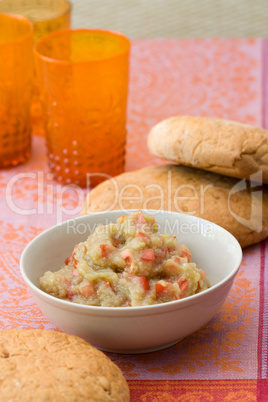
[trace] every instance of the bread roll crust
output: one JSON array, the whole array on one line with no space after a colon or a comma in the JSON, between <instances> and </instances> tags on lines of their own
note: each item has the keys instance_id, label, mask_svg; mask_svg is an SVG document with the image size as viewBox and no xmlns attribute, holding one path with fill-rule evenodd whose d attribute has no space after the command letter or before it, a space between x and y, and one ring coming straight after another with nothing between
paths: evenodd
<instances>
[{"instance_id":1,"label":"bread roll crust","mask_svg":"<svg viewBox=\"0 0 268 402\"><path fill-rule=\"evenodd\" d=\"M249 179L251 175L262 170L262 182L268 184L268 131L261 128L227 120L213 118L193 116L178 116L164 120L154 126L151 130L148 137L148 146L151 153L157 157L183 165L190 166L233 177Z\"/></svg>"},{"instance_id":2,"label":"bread roll crust","mask_svg":"<svg viewBox=\"0 0 268 402\"><path fill-rule=\"evenodd\" d=\"M151 209L173 211L197 216L222 226L236 237L243 248L259 242L268 236L268 194L264 186L254 187L252 193L246 181L184 166L169 164L165 165L151 166L135 171L124 173L102 183L93 189L87 196L82 209L82 215L109 210L128 209ZM257 191L255 197L253 192Z\"/></svg>"},{"instance_id":3,"label":"bread roll crust","mask_svg":"<svg viewBox=\"0 0 268 402\"><path fill-rule=\"evenodd\" d=\"M42 402L49 401L62 402L81 401L110 402L115 401L128 402L130 398L128 385L120 369L103 353L92 346L81 338L61 332L35 329L26 330L18 329L0 330L0 392L2 401L31 402Z\"/></svg>"}]
</instances>

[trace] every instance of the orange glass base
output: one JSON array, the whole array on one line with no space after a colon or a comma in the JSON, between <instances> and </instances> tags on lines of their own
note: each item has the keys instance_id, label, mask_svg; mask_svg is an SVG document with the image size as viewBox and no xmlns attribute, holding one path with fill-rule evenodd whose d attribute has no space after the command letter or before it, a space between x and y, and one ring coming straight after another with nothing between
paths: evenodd
<instances>
[{"instance_id":1,"label":"orange glass base","mask_svg":"<svg viewBox=\"0 0 268 402\"><path fill-rule=\"evenodd\" d=\"M7 168L14 167L20 164L24 163L30 158L31 154L30 150L28 149L26 150L21 152L8 154L0 155L0 168Z\"/></svg>"},{"instance_id":2,"label":"orange glass base","mask_svg":"<svg viewBox=\"0 0 268 402\"><path fill-rule=\"evenodd\" d=\"M125 160L125 143L118 144L114 149L111 148L109 153L104 149L99 149L90 142L86 143L85 140L82 147L71 147L68 149L64 147L56 151L55 144L52 150L48 142L48 163L51 174L52 173L55 180L62 184L73 184L83 188L92 188L105 180L120 174L124 172Z\"/></svg>"}]
</instances>

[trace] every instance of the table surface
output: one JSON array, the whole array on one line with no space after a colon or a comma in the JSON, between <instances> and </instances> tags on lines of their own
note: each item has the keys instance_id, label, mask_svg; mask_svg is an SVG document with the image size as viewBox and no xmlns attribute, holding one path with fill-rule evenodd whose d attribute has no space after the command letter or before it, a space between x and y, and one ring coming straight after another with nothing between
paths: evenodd
<instances>
[{"instance_id":1,"label":"table surface","mask_svg":"<svg viewBox=\"0 0 268 402\"><path fill-rule=\"evenodd\" d=\"M268 31L267 19L268 11L268 2L264 0L253 1L249 0L235 0L235 8L233 0L202 0L140 0L136 1L130 0L113 0L111 10L111 0L72 0L72 24L74 28L89 27L102 28L122 32L132 39L161 37L168 38L172 37L181 38L202 38L211 37L215 38L252 37L267 37Z\"/></svg>"},{"instance_id":2,"label":"table surface","mask_svg":"<svg viewBox=\"0 0 268 402\"><path fill-rule=\"evenodd\" d=\"M224 305L213 320L198 331L174 346L158 352L136 355L107 354L121 369L129 383L132 401L175 401L179 399L185 401L268 401L267 353L268 349L268 304L266 300L268 284L268 240L244 250L242 264L231 291ZM267 108L268 46L266 41L261 39L213 40L172 40L137 40L132 42L130 89L128 108L128 132L126 170L131 170L162 162L149 154L146 143L147 132L156 122L173 115L196 115L220 117L267 127ZM63 187L52 180L48 171L44 138L34 136L32 158L25 164L12 169L0 171L0 221L1 225L0 282L0 329L35 328L56 329L39 310L24 283L19 270L19 260L22 250L31 239L47 227L79 215L86 191L75 191L69 187Z\"/></svg>"}]
</instances>

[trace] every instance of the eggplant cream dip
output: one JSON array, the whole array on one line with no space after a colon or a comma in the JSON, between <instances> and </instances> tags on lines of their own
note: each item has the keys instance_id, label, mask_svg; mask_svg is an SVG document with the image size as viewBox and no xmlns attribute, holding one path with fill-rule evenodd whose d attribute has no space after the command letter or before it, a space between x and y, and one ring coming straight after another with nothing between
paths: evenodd
<instances>
[{"instance_id":1,"label":"eggplant cream dip","mask_svg":"<svg viewBox=\"0 0 268 402\"><path fill-rule=\"evenodd\" d=\"M139 211L131 214L120 216L115 223L97 226L94 232L89 236L87 240L76 245L72 253L65 261L64 265L56 272L47 272L40 279L41 290L58 298L81 304L97 306L114 307L126 307L150 305L168 302L188 297L207 289L210 285L204 270L197 268L195 263L191 262L191 253L185 245L178 244L176 237L170 234L159 234L155 218Z\"/></svg>"}]
</instances>

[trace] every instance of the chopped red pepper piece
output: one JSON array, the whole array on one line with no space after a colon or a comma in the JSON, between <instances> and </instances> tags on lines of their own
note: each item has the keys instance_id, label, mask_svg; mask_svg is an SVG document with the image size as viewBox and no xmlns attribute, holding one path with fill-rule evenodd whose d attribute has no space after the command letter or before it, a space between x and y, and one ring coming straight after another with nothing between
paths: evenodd
<instances>
[{"instance_id":1,"label":"chopped red pepper piece","mask_svg":"<svg viewBox=\"0 0 268 402\"><path fill-rule=\"evenodd\" d=\"M150 286L149 285L148 279L146 277L142 276L138 277L140 276L136 277L138 278L139 283L144 290L149 290Z\"/></svg>"},{"instance_id":2,"label":"chopped red pepper piece","mask_svg":"<svg viewBox=\"0 0 268 402\"><path fill-rule=\"evenodd\" d=\"M68 257L65 259L65 265L67 265L71 262L72 258L72 255Z\"/></svg>"},{"instance_id":3,"label":"chopped red pepper piece","mask_svg":"<svg viewBox=\"0 0 268 402\"><path fill-rule=\"evenodd\" d=\"M137 237L142 239L146 244L150 243L150 241L151 241L149 236L144 233L140 231L138 231L137 236Z\"/></svg>"},{"instance_id":4,"label":"chopped red pepper piece","mask_svg":"<svg viewBox=\"0 0 268 402\"><path fill-rule=\"evenodd\" d=\"M187 259L189 263L191 260L191 254L189 250L183 250L181 254L182 257Z\"/></svg>"},{"instance_id":5,"label":"chopped red pepper piece","mask_svg":"<svg viewBox=\"0 0 268 402\"><path fill-rule=\"evenodd\" d=\"M166 262L165 267L165 273L168 275L178 275L178 273L179 269L178 264L174 263L173 264L170 260Z\"/></svg>"},{"instance_id":6,"label":"chopped red pepper piece","mask_svg":"<svg viewBox=\"0 0 268 402\"><path fill-rule=\"evenodd\" d=\"M180 257L176 255L172 256L172 258L177 264L181 264L182 262Z\"/></svg>"},{"instance_id":7,"label":"chopped red pepper piece","mask_svg":"<svg viewBox=\"0 0 268 402\"><path fill-rule=\"evenodd\" d=\"M102 257L107 258L110 252L109 248L107 244L101 244L100 247L102 253Z\"/></svg>"},{"instance_id":8,"label":"chopped red pepper piece","mask_svg":"<svg viewBox=\"0 0 268 402\"><path fill-rule=\"evenodd\" d=\"M131 250L127 249L125 250L120 254L121 256L125 261L128 265L130 265L134 259L133 252L132 254Z\"/></svg>"},{"instance_id":9,"label":"chopped red pepper piece","mask_svg":"<svg viewBox=\"0 0 268 402\"><path fill-rule=\"evenodd\" d=\"M181 291L181 294L185 293L185 292L187 289L189 285L190 284L186 281L182 282L179 286Z\"/></svg>"},{"instance_id":10,"label":"chopped red pepper piece","mask_svg":"<svg viewBox=\"0 0 268 402\"><path fill-rule=\"evenodd\" d=\"M121 244L121 243L120 239L116 238L114 238L113 240L113 244L117 249Z\"/></svg>"},{"instance_id":11,"label":"chopped red pepper piece","mask_svg":"<svg viewBox=\"0 0 268 402\"><path fill-rule=\"evenodd\" d=\"M69 265L70 262L73 262L73 265L75 269L77 266L78 261L74 258L74 253L72 253L72 255L68 257L65 261L65 265Z\"/></svg>"},{"instance_id":12,"label":"chopped red pepper piece","mask_svg":"<svg viewBox=\"0 0 268 402\"><path fill-rule=\"evenodd\" d=\"M206 276L206 274L204 270L203 269L199 269L199 273L202 280L204 280Z\"/></svg>"},{"instance_id":13,"label":"chopped red pepper piece","mask_svg":"<svg viewBox=\"0 0 268 402\"><path fill-rule=\"evenodd\" d=\"M66 278L64 281L64 282L66 286L66 295L69 300L72 301L74 294L71 289L71 285L70 280L69 282Z\"/></svg>"},{"instance_id":14,"label":"chopped red pepper piece","mask_svg":"<svg viewBox=\"0 0 268 402\"><path fill-rule=\"evenodd\" d=\"M145 260L146 261L152 261L153 263L155 256L154 258L154 253L153 249L145 249L141 251L140 255L141 259Z\"/></svg>"},{"instance_id":15,"label":"chopped red pepper piece","mask_svg":"<svg viewBox=\"0 0 268 402\"><path fill-rule=\"evenodd\" d=\"M167 248L164 248L159 251L156 251L154 252L156 264L157 263L159 264L163 262L163 260L166 256L167 252Z\"/></svg>"},{"instance_id":16,"label":"chopped red pepper piece","mask_svg":"<svg viewBox=\"0 0 268 402\"><path fill-rule=\"evenodd\" d=\"M147 223L145 218L142 212L143 211L138 211L136 214L136 219L135 223L137 227L141 227L143 225Z\"/></svg>"},{"instance_id":17,"label":"chopped red pepper piece","mask_svg":"<svg viewBox=\"0 0 268 402\"><path fill-rule=\"evenodd\" d=\"M177 279L177 282L180 288L181 292L181 297L183 297L185 293L189 286L189 284L187 280L185 279L183 279L183 275L179 275L181 276Z\"/></svg>"},{"instance_id":18,"label":"chopped red pepper piece","mask_svg":"<svg viewBox=\"0 0 268 402\"><path fill-rule=\"evenodd\" d=\"M157 296L160 296L166 288L166 286L162 286L164 285L160 283L156 283L155 286L155 291Z\"/></svg>"},{"instance_id":19,"label":"chopped red pepper piece","mask_svg":"<svg viewBox=\"0 0 268 402\"><path fill-rule=\"evenodd\" d=\"M67 296L68 300L72 301L73 299L74 293L73 292L69 290L68 292L67 290Z\"/></svg>"},{"instance_id":20,"label":"chopped red pepper piece","mask_svg":"<svg viewBox=\"0 0 268 402\"><path fill-rule=\"evenodd\" d=\"M95 288L93 284L90 284L86 285L80 288L79 291L85 298L89 298L91 296L95 293Z\"/></svg>"},{"instance_id":21,"label":"chopped red pepper piece","mask_svg":"<svg viewBox=\"0 0 268 402\"><path fill-rule=\"evenodd\" d=\"M71 255L67 258L66 257L65 264L66 265L67 265L74 260L74 256L76 251L78 247L78 245L75 245L74 249Z\"/></svg>"},{"instance_id":22,"label":"chopped red pepper piece","mask_svg":"<svg viewBox=\"0 0 268 402\"><path fill-rule=\"evenodd\" d=\"M77 269L75 268L74 267L72 274L74 276L78 277L79 275L79 273Z\"/></svg>"}]
</instances>

